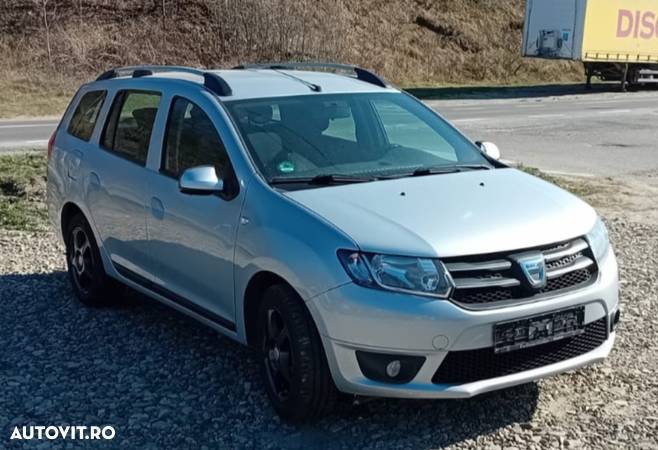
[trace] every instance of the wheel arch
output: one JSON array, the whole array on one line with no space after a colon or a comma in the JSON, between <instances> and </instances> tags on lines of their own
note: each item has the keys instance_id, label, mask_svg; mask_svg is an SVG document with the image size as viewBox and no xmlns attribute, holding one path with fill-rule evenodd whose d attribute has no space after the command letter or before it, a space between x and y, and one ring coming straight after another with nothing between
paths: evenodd
<instances>
[{"instance_id":1,"label":"wheel arch","mask_svg":"<svg viewBox=\"0 0 658 450\"><path fill-rule=\"evenodd\" d=\"M298 296L300 300L302 298L292 285L281 276L271 271L263 270L253 275L250 279L246 287L243 301L244 321L244 330L247 345L254 347L257 343L257 321L259 306L263 298L264 293L270 286L281 284L289 286Z\"/></svg>"},{"instance_id":2,"label":"wheel arch","mask_svg":"<svg viewBox=\"0 0 658 450\"><path fill-rule=\"evenodd\" d=\"M97 246L98 246L104 268L109 274L109 269L112 265L108 255L106 255L102 244L102 240L96 227L89 213L85 211L84 207L72 200L68 200L63 205L60 212L60 223L62 240L66 246L67 245L66 238L66 232L69 222L75 215L79 214L83 216L90 228Z\"/></svg>"},{"instance_id":3,"label":"wheel arch","mask_svg":"<svg viewBox=\"0 0 658 450\"><path fill-rule=\"evenodd\" d=\"M82 210L76 203L70 201L65 203L61 210L60 217L60 221L61 233L66 241L66 232L69 223L72 218L77 214L81 214L87 221L91 225L89 220Z\"/></svg>"}]
</instances>

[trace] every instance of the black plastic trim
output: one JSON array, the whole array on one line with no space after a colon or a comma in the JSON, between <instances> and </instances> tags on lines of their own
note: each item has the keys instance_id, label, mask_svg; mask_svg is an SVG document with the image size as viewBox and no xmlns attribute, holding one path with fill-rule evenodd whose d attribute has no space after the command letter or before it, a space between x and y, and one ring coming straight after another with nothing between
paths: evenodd
<instances>
[{"instance_id":1,"label":"black plastic trim","mask_svg":"<svg viewBox=\"0 0 658 450\"><path fill-rule=\"evenodd\" d=\"M357 79L378 86L385 88L387 87L387 85L383 78L376 74L363 68L355 67L354 70L357 75Z\"/></svg>"},{"instance_id":2,"label":"black plastic trim","mask_svg":"<svg viewBox=\"0 0 658 450\"><path fill-rule=\"evenodd\" d=\"M151 70L145 69L137 69L133 71L132 76L133 78L137 78L147 76L153 75L153 73Z\"/></svg>"},{"instance_id":3,"label":"black plastic trim","mask_svg":"<svg viewBox=\"0 0 658 450\"><path fill-rule=\"evenodd\" d=\"M204 86L209 90L219 96L232 96L232 90L228 83L224 79L218 75L214 73L210 72L203 73L204 81Z\"/></svg>"},{"instance_id":4,"label":"black plastic trim","mask_svg":"<svg viewBox=\"0 0 658 450\"><path fill-rule=\"evenodd\" d=\"M585 332L576 336L509 352L496 354L493 347L470 350L456 351L449 351L432 378L432 382L436 384L461 384L487 380L540 368L578 357L595 350L605 343L609 336L608 316L599 319L585 325Z\"/></svg>"},{"instance_id":5,"label":"black plastic trim","mask_svg":"<svg viewBox=\"0 0 658 450\"><path fill-rule=\"evenodd\" d=\"M219 96L232 96L232 90L229 84L218 74L202 69L180 66L148 66L120 67L111 69L104 72L96 78L96 81L100 81L113 79L123 75L135 78L150 76L158 72L175 72L192 73L198 75L203 76L204 80L204 87Z\"/></svg>"},{"instance_id":6,"label":"black plastic trim","mask_svg":"<svg viewBox=\"0 0 658 450\"><path fill-rule=\"evenodd\" d=\"M471 303L461 302L453 298L449 299L452 303L466 310L473 311L484 311L503 308L511 306L518 306L535 303L548 300L557 297L561 296L567 293L572 294L588 288L599 281L600 277L600 272L584 283L566 288L537 294L528 297L513 299L515 298L487 303Z\"/></svg>"},{"instance_id":7,"label":"black plastic trim","mask_svg":"<svg viewBox=\"0 0 658 450\"><path fill-rule=\"evenodd\" d=\"M107 80L117 77L117 71L113 69L104 72L96 78L96 81L100 81Z\"/></svg>"},{"instance_id":8,"label":"black plastic trim","mask_svg":"<svg viewBox=\"0 0 658 450\"><path fill-rule=\"evenodd\" d=\"M133 282L173 302L194 313L207 319L228 330L235 332L237 328L235 323L217 314L202 307L188 299L183 297L178 294L147 279L127 268L115 262L112 263L119 274Z\"/></svg>"}]
</instances>

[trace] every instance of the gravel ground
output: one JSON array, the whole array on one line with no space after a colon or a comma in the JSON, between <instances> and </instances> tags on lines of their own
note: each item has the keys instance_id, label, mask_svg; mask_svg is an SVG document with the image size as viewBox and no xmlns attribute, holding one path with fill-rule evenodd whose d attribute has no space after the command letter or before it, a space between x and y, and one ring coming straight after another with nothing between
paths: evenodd
<instances>
[{"instance_id":1,"label":"gravel ground","mask_svg":"<svg viewBox=\"0 0 658 450\"><path fill-rule=\"evenodd\" d=\"M335 413L318 424L299 428L282 424L271 409L259 380L253 353L178 313L138 295L128 295L122 306L95 310L83 308L74 299L64 272L62 249L50 234L0 231L0 439L0 448L18 448L22 443L8 440L14 426L31 424L114 425L118 436L111 442L86 442L85 448L385 448L452 448L521 449L560 448L658 449L658 254L658 227L615 220L609 222L621 267L623 316L616 346L606 363L550 379L462 401L419 401L377 400L357 406L344 402ZM27 441L24 448L53 448L52 441ZM80 441L57 441L57 445L72 447Z\"/></svg>"}]
</instances>

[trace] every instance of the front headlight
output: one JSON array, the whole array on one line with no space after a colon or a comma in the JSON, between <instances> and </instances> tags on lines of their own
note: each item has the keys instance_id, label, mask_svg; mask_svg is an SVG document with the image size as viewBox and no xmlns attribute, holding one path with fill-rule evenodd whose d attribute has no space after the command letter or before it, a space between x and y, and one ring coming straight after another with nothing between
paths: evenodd
<instances>
[{"instance_id":1,"label":"front headlight","mask_svg":"<svg viewBox=\"0 0 658 450\"><path fill-rule=\"evenodd\" d=\"M606 255L610 246L608 231L605 225L601 219L597 218L595 225L591 231L586 236L593 253L597 261L600 262Z\"/></svg>"},{"instance_id":2,"label":"front headlight","mask_svg":"<svg viewBox=\"0 0 658 450\"><path fill-rule=\"evenodd\" d=\"M358 284L366 287L387 289L394 291L444 298L450 297L453 287L453 283L443 264L439 260L433 259L362 253L348 250L340 250L337 255L349 276Z\"/></svg>"}]
</instances>

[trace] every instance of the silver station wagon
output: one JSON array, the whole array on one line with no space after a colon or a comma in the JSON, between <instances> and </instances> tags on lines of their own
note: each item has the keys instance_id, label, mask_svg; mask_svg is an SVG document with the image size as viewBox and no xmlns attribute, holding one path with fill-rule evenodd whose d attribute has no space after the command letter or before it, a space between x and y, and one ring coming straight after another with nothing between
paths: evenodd
<instances>
[{"instance_id":1,"label":"silver station wagon","mask_svg":"<svg viewBox=\"0 0 658 450\"><path fill-rule=\"evenodd\" d=\"M501 163L496 145L471 141L431 109L370 71L352 66L314 63L282 63L240 66L229 70L206 70L181 67L144 66L112 69L79 89L48 146L48 202L50 219L65 241L69 275L75 292L84 305L104 305L121 296L120 285L127 285L189 315L259 352L263 381L275 410L288 421L309 421L328 412L341 392L355 395L412 398L464 398L571 370L604 359L611 351L619 318L617 265L605 226L591 207L560 188Z\"/></svg>"}]
</instances>

